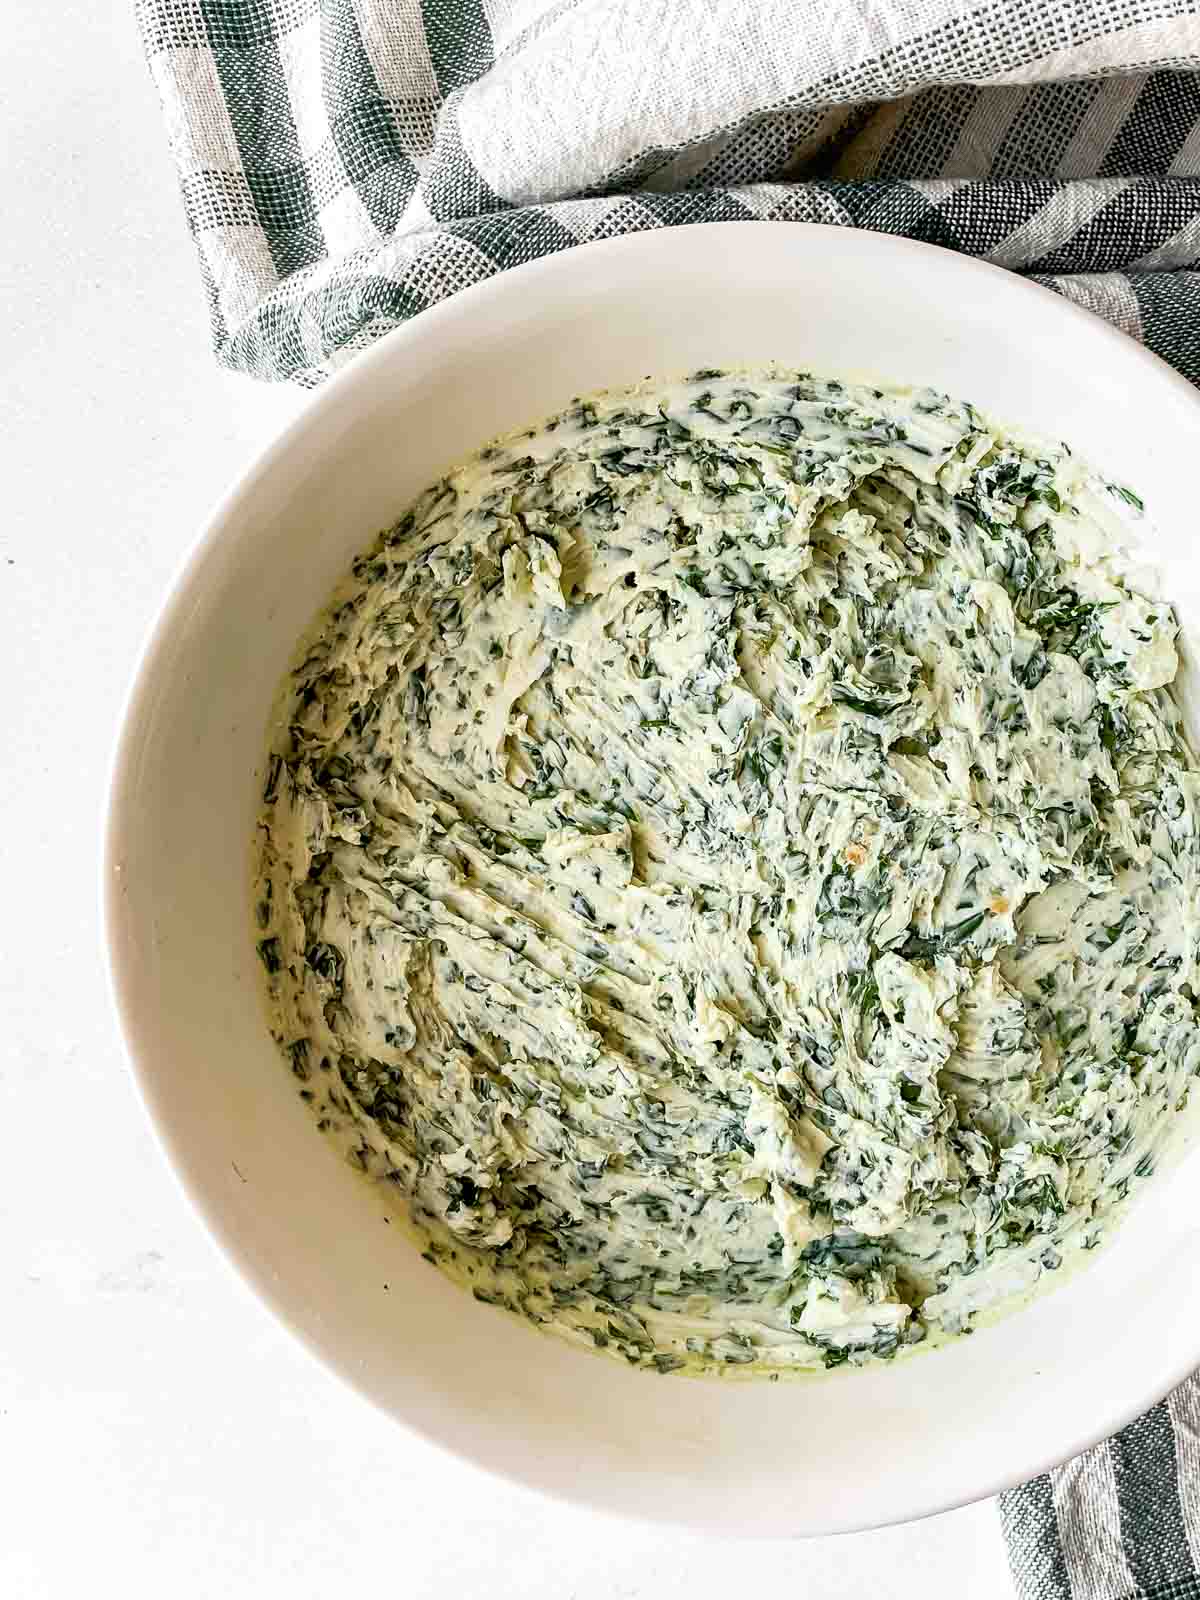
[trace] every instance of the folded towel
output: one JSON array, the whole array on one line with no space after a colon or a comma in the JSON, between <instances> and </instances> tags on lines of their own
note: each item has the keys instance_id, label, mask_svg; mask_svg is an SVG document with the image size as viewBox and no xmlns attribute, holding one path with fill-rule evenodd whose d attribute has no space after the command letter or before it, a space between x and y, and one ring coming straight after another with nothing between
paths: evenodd
<instances>
[{"instance_id":1,"label":"folded towel","mask_svg":"<svg viewBox=\"0 0 1200 1600\"><path fill-rule=\"evenodd\" d=\"M1194 1376L1143 1416L1112 1437L1051 1472L1000 1496L1000 1511L1019 1600L1200 1600L1200 1376Z\"/></svg>"},{"instance_id":2,"label":"folded towel","mask_svg":"<svg viewBox=\"0 0 1200 1600\"><path fill-rule=\"evenodd\" d=\"M138 13L201 261L219 359L256 375L314 384L392 327L447 295L507 267L592 239L683 222L755 218L849 224L934 241L1032 275L1106 316L1200 381L1200 77L1180 69L1200 64L1200 4L1192 0L305 0L139 0Z\"/></svg>"},{"instance_id":3,"label":"folded towel","mask_svg":"<svg viewBox=\"0 0 1200 1600\"><path fill-rule=\"evenodd\" d=\"M849 224L947 245L1034 277L1135 335L1200 384L1200 72L1200 0L139 0L138 15L198 248L219 359L258 376L315 384L404 319L496 271L593 239L686 222L750 219ZM1110 1441L1001 1498L1016 1588L1026 1600L1180 1600L1200 1594L1200 1384L1193 1380Z\"/></svg>"}]
</instances>

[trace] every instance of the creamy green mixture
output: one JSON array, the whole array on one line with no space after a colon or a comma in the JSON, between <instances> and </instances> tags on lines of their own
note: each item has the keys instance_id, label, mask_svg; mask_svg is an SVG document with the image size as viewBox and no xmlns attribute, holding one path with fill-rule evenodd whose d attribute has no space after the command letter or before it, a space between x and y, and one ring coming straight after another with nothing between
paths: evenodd
<instances>
[{"instance_id":1,"label":"creamy green mixture","mask_svg":"<svg viewBox=\"0 0 1200 1600\"><path fill-rule=\"evenodd\" d=\"M1098 1242L1134 1180L1148 1173L1200 1060L1196 1012L1200 779L1170 689L1177 667L1172 611L1131 584L1117 546L1140 502L1085 470L1065 447L1018 438L964 404L928 391L884 391L778 371L710 373L582 400L539 428L492 445L439 483L362 557L297 656L271 739L255 906L275 1033L316 1112L361 1166L405 1195L428 1258L490 1301L638 1365L783 1369L869 1362L971 1322Z\"/></svg>"}]
</instances>

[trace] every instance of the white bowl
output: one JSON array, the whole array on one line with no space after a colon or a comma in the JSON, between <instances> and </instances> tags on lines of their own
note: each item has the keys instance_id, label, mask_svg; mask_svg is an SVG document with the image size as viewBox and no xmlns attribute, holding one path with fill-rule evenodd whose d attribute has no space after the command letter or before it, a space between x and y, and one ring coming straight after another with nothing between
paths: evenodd
<instances>
[{"instance_id":1,"label":"white bowl","mask_svg":"<svg viewBox=\"0 0 1200 1600\"><path fill-rule=\"evenodd\" d=\"M596 1508L730 1533L809 1534L861 1528L945 1509L1030 1476L1124 1424L1200 1363L1200 1161L1191 1157L1147 1184L1116 1242L1091 1266L1018 1313L951 1346L876 1370L775 1384L656 1377L572 1349L474 1301L428 1266L384 1214L389 1203L321 1140L264 1028L248 902L249 858L269 703L298 636L359 550L440 472L493 435L550 412L581 391L705 365L784 363L831 373L933 385L1072 446L1143 494L1155 523L1169 590L1185 620L1200 619L1200 569L1193 560L1200 401L1183 379L1128 338L1041 288L949 252L865 232L799 225L724 224L666 230L587 246L511 271L458 295L382 341L329 384L223 502L177 583L144 657L117 755L105 872L114 989L141 1090L184 1187L236 1266L295 1334L359 1390L426 1438L519 1481Z\"/></svg>"}]
</instances>

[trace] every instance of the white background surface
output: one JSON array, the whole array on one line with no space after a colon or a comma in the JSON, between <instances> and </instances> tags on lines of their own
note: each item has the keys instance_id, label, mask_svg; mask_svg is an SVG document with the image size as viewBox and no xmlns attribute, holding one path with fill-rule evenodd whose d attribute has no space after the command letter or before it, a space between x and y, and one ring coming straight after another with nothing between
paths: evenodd
<instances>
[{"instance_id":1,"label":"white background surface","mask_svg":"<svg viewBox=\"0 0 1200 1600\"><path fill-rule=\"evenodd\" d=\"M1012 1595L994 1505L984 1504L916 1525L835 1540L738 1544L613 1523L543 1502L447 1459L370 1410L279 1330L218 1256L164 1168L130 1083L110 1014L98 933L97 860L108 756L140 642L177 564L218 493L303 403L302 395L222 373L209 356L203 298L129 4L18 1L5 12L0 77L0 314L5 362L0 394L0 664L4 731L0 821L5 945L0 961L0 1595L6 1600L103 1595L318 1597L391 1589L410 1600L464 1595L492 1600L667 1600L783 1590L794 1600L873 1596L1005 1600Z\"/></svg>"}]
</instances>

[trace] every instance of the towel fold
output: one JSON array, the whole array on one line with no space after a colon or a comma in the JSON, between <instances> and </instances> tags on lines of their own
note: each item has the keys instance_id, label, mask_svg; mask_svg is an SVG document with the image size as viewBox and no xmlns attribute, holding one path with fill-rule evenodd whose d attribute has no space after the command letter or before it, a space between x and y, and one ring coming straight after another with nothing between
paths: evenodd
<instances>
[{"instance_id":1,"label":"towel fold","mask_svg":"<svg viewBox=\"0 0 1200 1600\"><path fill-rule=\"evenodd\" d=\"M385 332L442 298L507 267L593 239L684 222L748 219L844 223L944 244L1036 277L1112 320L1200 382L1200 74L1200 4L1192 0L663 0L139 0L138 13L202 267L219 359L258 376L315 384Z\"/></svg>"}]
</instances>

